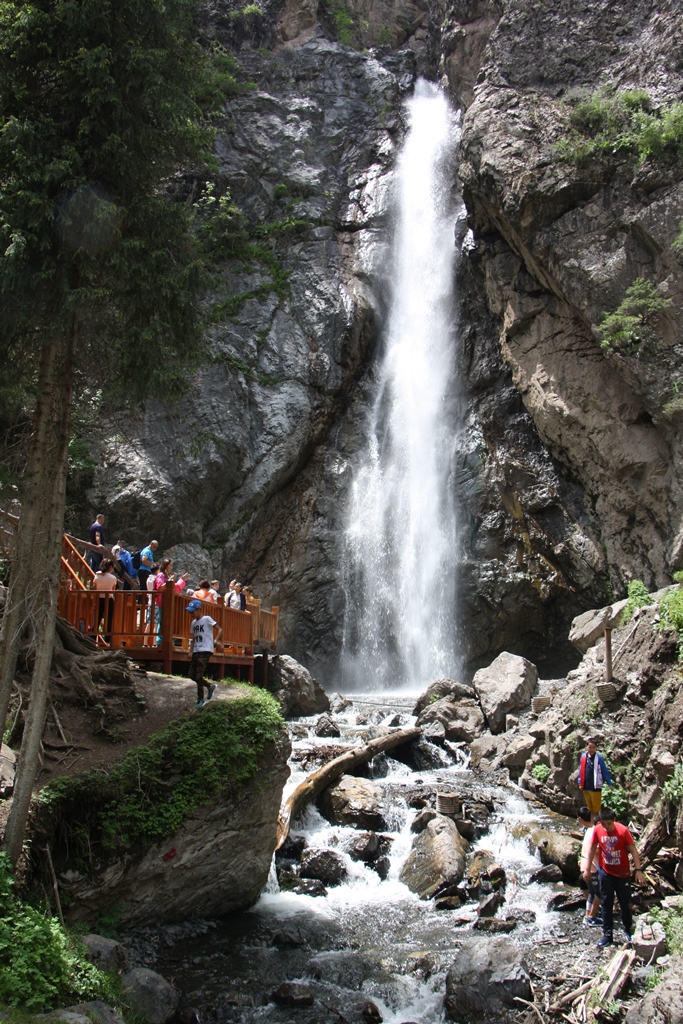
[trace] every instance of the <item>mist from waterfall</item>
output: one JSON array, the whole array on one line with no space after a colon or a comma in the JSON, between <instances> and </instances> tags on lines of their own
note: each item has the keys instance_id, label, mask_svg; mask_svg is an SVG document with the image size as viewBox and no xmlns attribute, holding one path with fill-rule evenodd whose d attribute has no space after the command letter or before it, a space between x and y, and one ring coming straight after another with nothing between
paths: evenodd
<instances>
[{"instance_id":1,"label":"mist from waterfall","mask_svg":"<svg viewBox=\"0 0 683 1024\"><path fill-rule=\"evenodd\" d=\"M369 417L366 446L355 465L345 539L344 582L346 600L342 657L342 683L346 690L420 689L438 676L456 674L456 513L452 475L452 459L455 441L454 402L454 298L455 224L459 207L452 191L459 128L445 96L435 85L420 80L408 105L409 130L396 168L394 204L395 227L390 270L390 295L376 395Z\"/></svg>"}]
</instances>

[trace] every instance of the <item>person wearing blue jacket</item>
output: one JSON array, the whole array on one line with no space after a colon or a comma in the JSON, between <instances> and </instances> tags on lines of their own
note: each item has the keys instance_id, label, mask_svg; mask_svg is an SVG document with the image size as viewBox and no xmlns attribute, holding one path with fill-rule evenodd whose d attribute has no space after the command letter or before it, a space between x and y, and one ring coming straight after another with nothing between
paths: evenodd
<instances>
[{"instance_id":1,"label":"person wearing blue jacket","mask_svg":"<svg viewBox=\"0 0 683 1024\"><path fill-rule=\"evenodd\" d=\"M586 807L590 810L593 822L595 821L601 808L601 793L603 784L614 785L602 755L598 753L596 739L588 739L586 751L580 757L577 781Z\"/></svg>"}]
</instances>

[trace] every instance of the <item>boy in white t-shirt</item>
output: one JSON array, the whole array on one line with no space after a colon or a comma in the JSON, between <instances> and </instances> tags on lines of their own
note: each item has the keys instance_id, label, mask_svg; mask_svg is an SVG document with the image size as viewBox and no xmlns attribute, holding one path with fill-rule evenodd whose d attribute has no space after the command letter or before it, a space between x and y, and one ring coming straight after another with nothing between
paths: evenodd
<instances>
[{"instance_id":1,"label":"boy in white t-shirt","mask_svg":"<svg viewBox=\"0 0 683 1024\"><path fill-rule=\"evenodd\" d=\"M189 671L190 678L196 680L198 696L197 708L204 706L204 687L208 690L207 701L212 698L217 687L215 683L208 684L204 678L210 658L214 651L214 643L219 641L222 635L222 628L209 616L204 614L201 600L191 600L187 606L187 611L192 614L191 631L192 635L191 642L192 655Z\"/></svg>"},{"instance_id":2,"label":"boy in white t-shirt","mask_svg":"<svg viewBox=\"0 0 683 1024\"><path fill-rule=\"evenodd\" d=\"M578 822L585 830L582 844L580 868L581 872L581 882L586 886L587 896L584 924L602 924L600 891L597 870L597 864L592 867L590 878L586 881L583 876L588 867L589 854L591 854L594 829L592 823L592 814L588 807L582 806L578 813Z\"/></svg>"}]
</instances>

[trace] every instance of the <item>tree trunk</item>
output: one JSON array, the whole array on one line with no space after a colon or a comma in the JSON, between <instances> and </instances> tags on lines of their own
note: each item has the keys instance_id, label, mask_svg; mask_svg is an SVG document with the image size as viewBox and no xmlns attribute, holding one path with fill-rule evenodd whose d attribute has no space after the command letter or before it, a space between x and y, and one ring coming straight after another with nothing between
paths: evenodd
<instances>
[{"instance_id":1,"label":"tree trunk","mask_svg":"<svg viewBox=\"0 0 683 1024\"><path fill-rule=\"evenodd\" d=\"M42 351L38 395L8 602L9 624L3 636L0 684L0 721L4 724L21 635L28 625L34 657L30 701L18 763L14 794L2 845L14 864L20 856L32 793L40 757L40 747L45 718L55 635L68 458L76 330L75 321L69 334L44 347Z\"/></svg>"}]
</instances>

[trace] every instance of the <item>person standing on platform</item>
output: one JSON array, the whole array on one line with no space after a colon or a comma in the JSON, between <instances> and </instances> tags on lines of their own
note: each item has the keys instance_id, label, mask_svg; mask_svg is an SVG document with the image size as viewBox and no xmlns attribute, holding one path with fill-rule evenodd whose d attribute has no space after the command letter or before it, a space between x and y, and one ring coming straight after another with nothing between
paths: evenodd
<instances>
[{"instance_id":1,"label":"person standing on platform","mask_svg":"<svg viewBox=\"0 0 683 1024\"><path fill-rule=\"evenodd\" d=\"M597 944L600 949L613 943L613 908L615 894L620 904L622 922L627 942L631 943L632 917L630 894L630 882L631 869L629 857L633 858L636 884L643 884L644 878L641 868L640 857L633 838L628 828L615 820L614 812L605 806L601 811L593 831L593 837L584 878L588 884L594 859L599 855L598 873L603 913L603 935Z\"/></svg>"},{"instance_id":2,"label":"person standing on platform","mask_svg":"<svg viewBox=\"0 0 683 1024\"><path fill-rule=\"evenodd\" d=\"M587 743L587 749L581 756L579 763L578 776L578 784L585 805L590 811L594 822L601 808L601 795L603 784L614 785L602 755L598 753L596 739L589 739Z\"/></svg>"},{"instance_id":3,"label":"person standing on platform","mask_svg":"<svg viewBox=\"0 0 683 1024\"><path fill-rule=\"evenodd\" d=\"M138 570L138 578L140 587L143 591L147 589L147 581L151 568L155 561L155 553L158 547L158 540L151 540L148 545L140 551L140 564Z\"/></svg>"},{"instance_id":4,"label":"person standing on platform","mask_svg":"<svg viewBox=\"0 0 683 1024\"><path fill-rule=\"evenodd\" d=\"M98 545L105 545L105 536L103 526L105 519L104 514L99 513L96 517L94 521L89 528L91 544ZM102 553L90 551L90 564L93 572L97 572L104 556Z\"/></svg>"},{"instance_id":5,"label":"person standing on platform","mask_svg":"<svg viewBox=\"0 0 683 1024\"><path fill-rule=\"evenodd\" d=\"M217 687L216 683L207 683L205 679L206 670L211 656L214 652L214 645L222 638L222 630L212 617L204 614L201 600L193 600L188 603L186 610L193 615L191 626L191 644L192 652L189 675L197 684L197 708L203 707L206 702L204 698L204 688L208 691L206 700L210 700L213 696Z\"/></svg>"}]
</instances>

